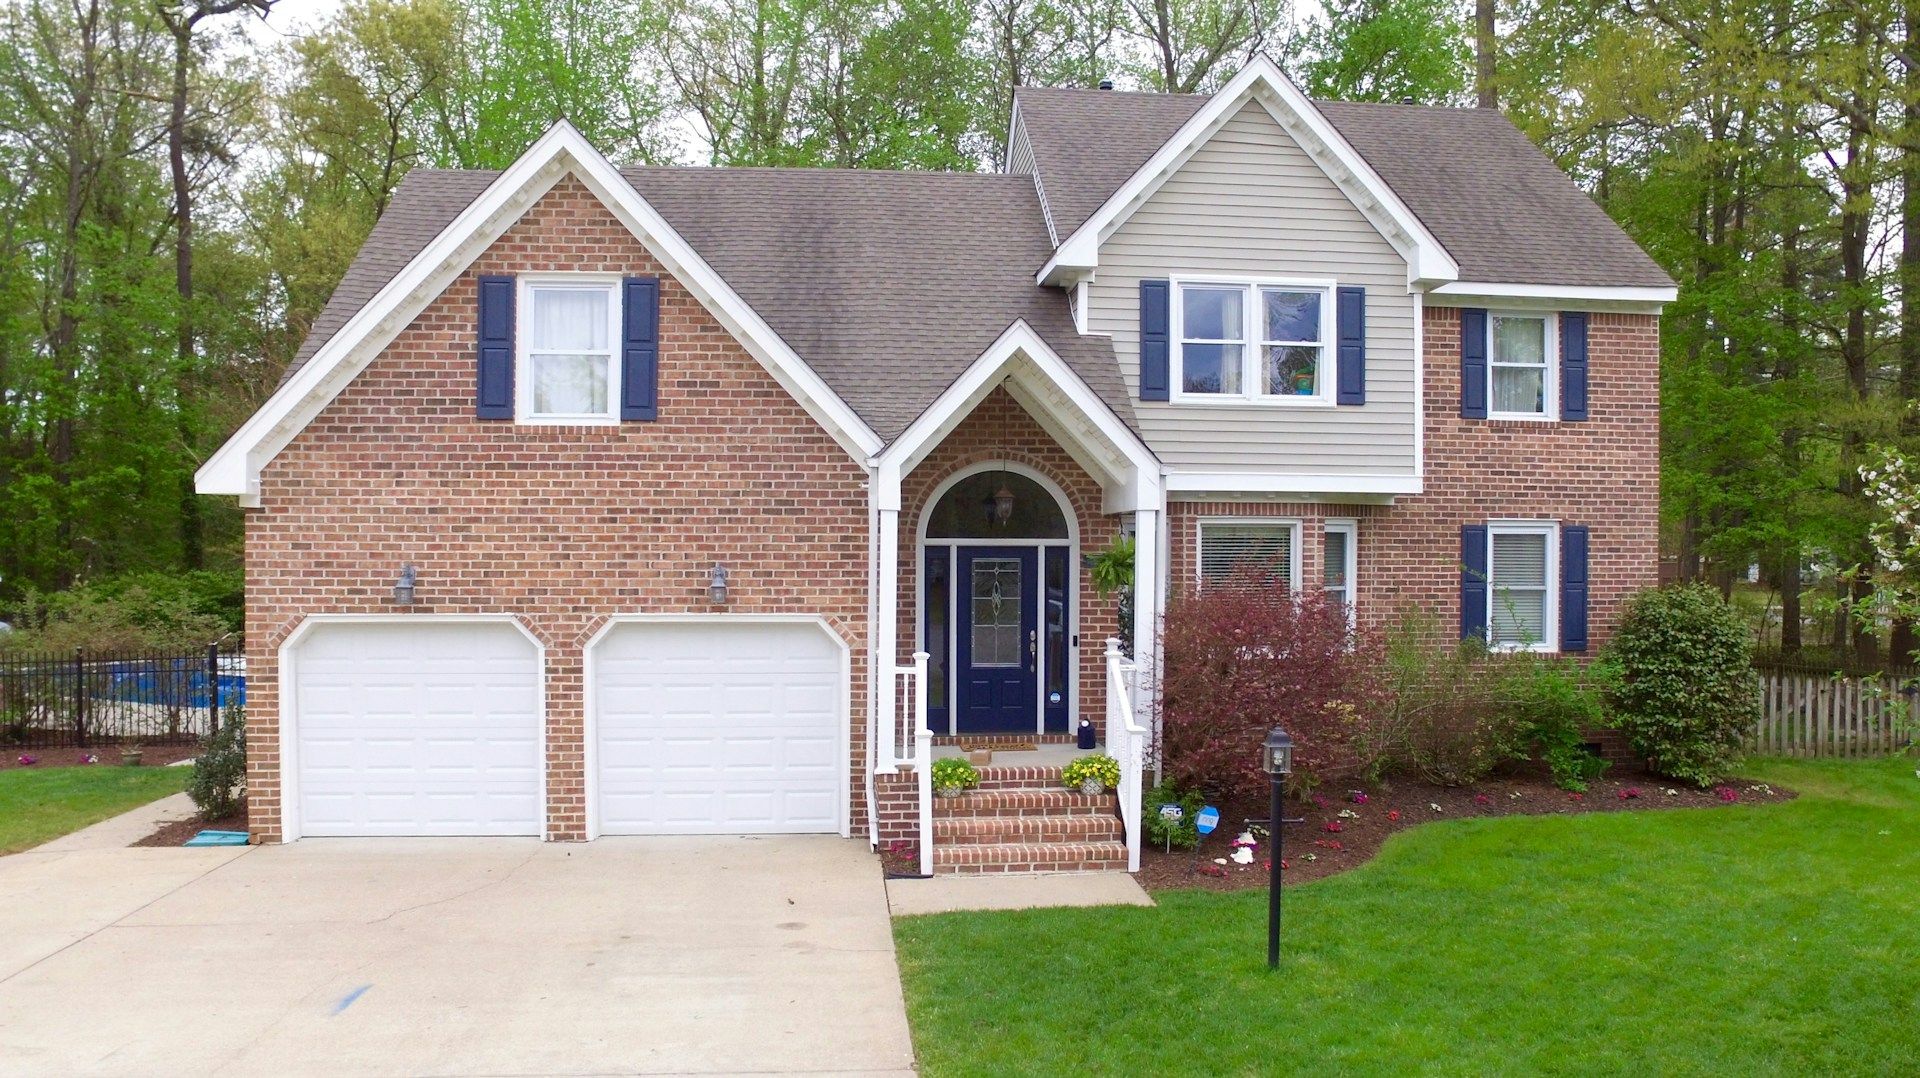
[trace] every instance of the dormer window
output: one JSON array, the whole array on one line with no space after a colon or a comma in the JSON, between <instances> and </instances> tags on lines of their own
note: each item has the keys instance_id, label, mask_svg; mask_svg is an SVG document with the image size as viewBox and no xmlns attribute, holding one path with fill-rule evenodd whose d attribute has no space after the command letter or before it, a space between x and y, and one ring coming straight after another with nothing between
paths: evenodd
<instances>
[{"instance_id":1,"label":"dormer window","mask_svg":"<svg viewBox=\"0 0 1920 1078\"><path fill-rule=\"evenodd\" d=\"M522 277L519 296L520 352L515 381L519 393L518 414L522 422L571 423L611 423L619 421L621 364L617 361L620 336L619 280L582 275Z\"/></svg>"},{"instance_id":2,"label":"dormer window","mask_svg":"<svg viewBox=\"0 0 1920 1078\"><path fill-rule=\"evenodd\" d=\"M1176 400L1274 404L1332 404L1332 388L1329 365L1333 286L1330 282L1176 280L1175 335L1178 341L1173 382Z\"/></svg>"}]
</instances>

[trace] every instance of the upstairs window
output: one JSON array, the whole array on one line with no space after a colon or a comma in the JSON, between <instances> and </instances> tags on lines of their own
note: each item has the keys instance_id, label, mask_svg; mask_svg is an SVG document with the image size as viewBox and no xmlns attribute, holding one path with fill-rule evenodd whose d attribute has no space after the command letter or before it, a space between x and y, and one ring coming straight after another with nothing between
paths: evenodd
<instances>
[{"instance_id":1,"label":"upstairs window","mask_svg":"<svg viewBox=\"0 0 1920 1078\"><path fill-rule=\"evenodd\" d=\"M1272 403L1331 403L1331 380L1326 363L1330 350L1332 285L1317 283L1245 282L1179 282L1176 309L1179 344L1175 385L1178 396L1202 400Z\"/></svg>"},{"instance_id":2,"label":"upstairs window","mask_svg":"<svg viewBox=\"0 0 1920 1078\"><path fill-rule=\"evenodd\" d=\"M1496 313L1488 317L1489 336L1488 363L1490 414L1492 418L1557 419L1553 318L1545 314Z\"/></svg>"},{"instance_id":3,"label":"upstairs window","mask_svg":"<svg viewBox=\"0 0 1920 1078\"><path fill-rule=\"evenodd\" d=\"M1229 520L1201 521L1199 531L1199 574L1202 585L1219 584L1251 571L1277 587L1295 588L1299 579L1299 522L1286 520Z\"/></svg>"},{"instance_id":4,"label":"upstairs window","mask_svg":"<svg viewBox=\"0 0 1920 1078\"><path fill-rule=\"evenodd\" d=\"M522 279L519 310L518 414L522 421L578 423L617 423L621 367L618 358L620 305L617 279L555 277Z\"/></svg>"}]
</instances>

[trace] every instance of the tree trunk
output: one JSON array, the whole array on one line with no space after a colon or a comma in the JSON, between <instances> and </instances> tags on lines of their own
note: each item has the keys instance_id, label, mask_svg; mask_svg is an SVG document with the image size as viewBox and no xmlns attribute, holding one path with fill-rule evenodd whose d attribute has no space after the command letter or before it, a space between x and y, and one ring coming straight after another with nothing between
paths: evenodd
<instances>
[{"instance_id":1,"label":"tree trunk","mask_svg":"<svg viewBox=\"0 0 1920 1078\"><path fill-rule=\"evenodd\" d=\"M1475 0L1476 104L1483 108L1498 108L1498 95L1495 84L1496 64L1496 14L1494 0Z\"/></svg>"},{"instance_id":2,"label":"tree trunk","mask_svg":"<svg viewBox=\"0 0 1920 1078\"><path fill-rule=\"evenodd\" d=\"M190 413L194 403L193 385L197 372L194 314L193 251L193 200L185 149L192 39L196 16L166 20L175 42L174 62L168 131L168 155L172 182L175 225L175 273L178 302L176 333L176 367L174 379L176 434L190 459L198 455ZM183 567L198 570L204 566L203 521L190 470L181 476L178 494L178 533Z\"/></svg>"}]
</instances>

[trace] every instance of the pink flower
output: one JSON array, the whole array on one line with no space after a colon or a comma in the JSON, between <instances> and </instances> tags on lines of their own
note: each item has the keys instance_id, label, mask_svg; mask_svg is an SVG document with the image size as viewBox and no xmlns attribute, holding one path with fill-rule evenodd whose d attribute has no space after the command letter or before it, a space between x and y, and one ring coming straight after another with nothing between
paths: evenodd
<instances>
[{"instance_id":1,"label":"pink flower","mask_svg":"<svg viewBox=\"0 0 1920 1078\"><path fill-rule=\"evenodd\" d=\"M1730 803L1738 801L1739 796L1738 791L1731 787L1723 785L1716 789L1716 793L1721 801Z\"/></svg>"},{"instance_id":2,"label":"pink flower","mask_svg":"<svg viewBox=\"0 0 1920 1078\"><path fill-rule=\"evenodd\" d=\"M1324 826L1324 830L1328 832L1338 833L1344 829L1344 825L1338 820L1328 821Z\"/></svg>"},{"instance_id":3,"label":"pink flower","mask_svg":"<svg viewBox=\"0 0 1920 1078\"><path fill-rule=\"evenodd\" d=\"M1391 822L1398 821L1400 818L1400 812L1397 810L1390 810L1387 814L1387 819Z\"/></svg>"},{"instance_id":4,"label":"pink flower","mask_svg":"<svg viewBox=\"0 0 1920 1078\"><path fill-rule=\"evenodd\" d=\"M1326 799L1321 795L1316 793L1311 796L1311 799L1316 806L1321 807L1325 807L1327 803Z\"/></svg>"},{"instance_id":5,"label":"pink flower","mask_svg":"<svg viewBox=\"0 0 1920 1078\"><path fill-rule=\"evenodd\" d=\"M1568 794L1568 801L1584 801L1584 794L1576 792Z\"/></svg>"},{"instance_id":6,"label":"pink flower","mask_svg":"<svg viewBox=\"0 0 1920 1078\"><path fill-rule=\"evenodd\" d=\"M1364 791L1354 790L1351 795L1352 802L1356 804L1366 804L1370 800L1368 795Z\"/></svg>"},{"instance_id":7,"label":"pink flower","mask_svg":"<svg viewBox=\"0 0 1920 1078\"><path fill-rule=\"evenodd\" d=\"M88 753L81 753L77 760L77 764L82 765L92 765L98 763L96 755Z\"/></svg>"},{"instance_id":8,"label":"pink flower","mask_svg":"<svg viewBox=\"0 0 1920 1078\"><path fill-rule=\"evenodd\" d=\"M19 766L32 766L38 762L36 757L26 754L21 754L17 759Z\"/></svg>"},{"instance_id":9,"label":"pink flower","mask_svg":"<svg viewBox=\"0 0 1920 1078\"><path fill-rule=\"evenodd\" d=\"M1484 805L1491 803L1491 798L1487 795L1483 793L1476 793L1473 799L1475 804Z\"/></svg>"},{"instance_id":10,"label":"pink flower","mask_svg":"<svg viewBox=\"0 0 1920 1078\"><path fill-rule=\"evenodd\" d=\"M1641 790L1637 787L1630 787L1619 790L1617 796L1622 800L1638 799L1641 795Z\"/></svg>"}]
</instances>

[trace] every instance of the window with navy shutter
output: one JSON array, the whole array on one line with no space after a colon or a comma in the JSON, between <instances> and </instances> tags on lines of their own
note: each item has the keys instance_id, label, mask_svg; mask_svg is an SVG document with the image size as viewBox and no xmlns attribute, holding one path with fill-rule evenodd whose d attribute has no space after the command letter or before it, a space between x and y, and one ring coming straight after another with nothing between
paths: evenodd
<instances>
[{"instance_id":1,"label":"window with navy shutter","mask_svg":"<svg viewBox=\"0 0 1920 1078\"><path fill-rule=\"evenodd\" d=\"M516 296L514 278L510 276L480 276L477 283L476 418L488 420L512 419L514 415L514 384L515 347L514 330Z\"/></svg>"},{"instance_id":2,"label":"window with navy shutter","mask_svg":"<svg viewBox=\"0 0 1920 1078\"><path fill-rule=\"evenodd\" d=\"M1487 628L1487 580L1488 530L1484 525L1464 525L1461 529L1461 560L1460 601L1461 615L1460 636L1463 640L1477 637L1485 640Z\"/></svg>"},{"instance_id":3,"label":"window with navy shutter","mask_svg":"<svg viewBox=\"0 0 1920 1078\"><path fill-rule=\"evenodd\" d=\"M1560 315L1561 349L1561 384L1562 398L1560 419L1568 421L1583 421L1588 419L1588 316L1583 312L1565 312Z\"/></svg>"},{"instance_id":4,"label":"window with navy shutter","mask_svg":"<svg viewBox=\"0 0 1920 1078\"><path fill-rule=\"evenodd\" d=\"M659 280L655 276L626 277L623 287L623 333L620 419L628 421L652 421L658 418L657 382L658 373Z\"/></svg>"},{"instance_id":5,"label":"window with navy shutter","mask_svg":"<svg viewBox=\"0 0 1920 1078\"><path fill-rule=\"evenodd\" d=\"M1337 405L1365 405L1366 325L1366 295L1364 287L1342 286L1337 291Z\"/></svg>"},{"instance_id":6,"label":"window with navy shutter","mask_svg":"<svg viewBox=\"0 0 1920 1078\"><path fill-rule=\"evenodd\" d=\"M1589 553L1589 527L1563 524L1561 528L1560 617L1560 650L1571 653L1582 653L1588 650Z\"/></svg>"},{"instance_id":7,"label":"window with navy shutter","mask_svg":"<svg viewBox=\"0 0 1920 1078\"><path fill-rule=\"evenodd\" d=\"M1460 310L1461 326L1461 417L1471 419L1487 419L1487 400L1488 378L1487 358L1488 336L1487 324L1488 312L1484 309L1464 308Z\"/></svg>"},{"instance_id":8,"label":"window with navy shutter","mask_svg":"<svg viewBox=\"0 0 1920 1078\"><path fill-rule=\"evenodd\" d=\"M1168 401L1170 388L1170 282L1166 280L1142 280L1139 285L1140 313L1140 372L1139 395L1142 401Z\"/></svg>"}]
</instances>

